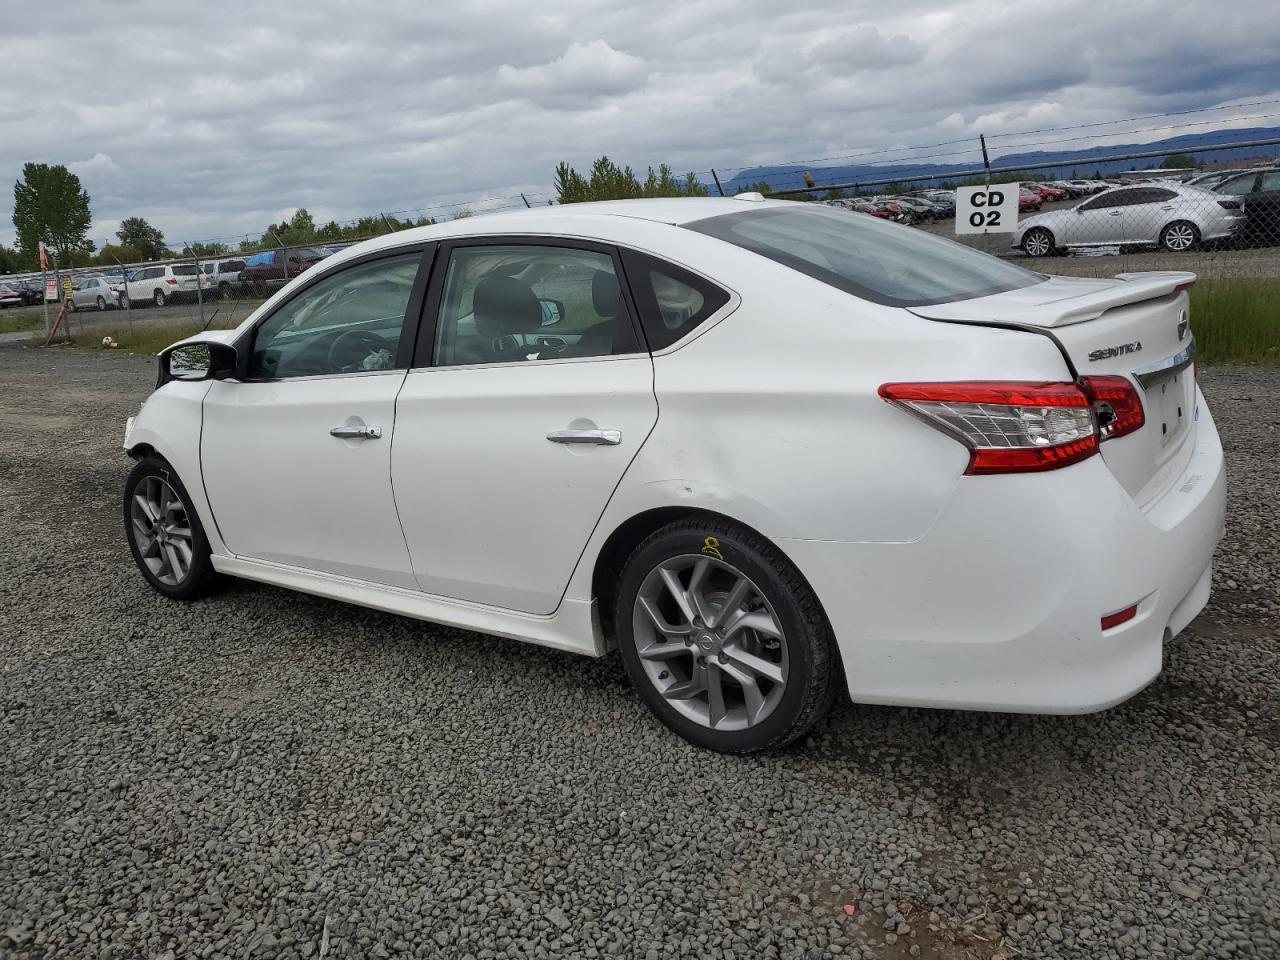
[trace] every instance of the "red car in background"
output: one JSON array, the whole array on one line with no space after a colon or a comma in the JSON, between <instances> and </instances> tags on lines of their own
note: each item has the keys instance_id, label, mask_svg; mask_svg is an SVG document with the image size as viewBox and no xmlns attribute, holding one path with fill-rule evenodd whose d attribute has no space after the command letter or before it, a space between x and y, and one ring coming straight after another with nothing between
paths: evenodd
<instances>
[{"instance_id":1,"label":"red car in background","mask_svg":"<svg viewBox=\"0 0 1280 960\"><path fill-rule=\"evenodd\" d=\"M1048 202L1068 199L1068 195L1066 191L1036 182L1027 182L1022 184L1022 187L1038 194L1044 202Z\"/></svg>"},{"instance_id":2,"label":"red car in background","mask_svg":"<svg viewBox=\"0 0 1280 960\"><path fill-rule=\"evenodd\" d=\"M1023 212L1028 210L1037 211L1042 207L1044 201L1039 193L1023 187L1019 192L1019 212Z\"/></svg>"},{"instance_id":3,"label":"red car in background","mask_svg":"<svg viewBox=\"0 0 1280 960\"><path fill-rule=\"evenodd\" d=\"M853 204L851 209L857 212L865 213L878 218L887 219L893 219L898 215L888 209L869 202L858 202Z\"/></svg>"}]
</instances>

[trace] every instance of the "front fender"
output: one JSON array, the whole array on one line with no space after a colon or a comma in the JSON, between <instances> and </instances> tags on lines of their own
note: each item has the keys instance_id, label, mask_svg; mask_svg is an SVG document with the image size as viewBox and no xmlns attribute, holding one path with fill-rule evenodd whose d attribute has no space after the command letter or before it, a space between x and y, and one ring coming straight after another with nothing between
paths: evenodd
<instances>
[{"instance_id":1,"label":"front fender","mask_svg":"<svg viewBox=\"0 0 1280 960\"><path fill-rule=\"evenodd\" d=\"M210 387L210 382L171 381L155 391L144 403L138 414L130 420L123 443L123 448L136 458L148 449L166 460L176 472L192 501L190 505L199 516L214 555L230 555L221 539L204 487L200 461L200 445L203 400Z\"/></svg>"}]
</instances>

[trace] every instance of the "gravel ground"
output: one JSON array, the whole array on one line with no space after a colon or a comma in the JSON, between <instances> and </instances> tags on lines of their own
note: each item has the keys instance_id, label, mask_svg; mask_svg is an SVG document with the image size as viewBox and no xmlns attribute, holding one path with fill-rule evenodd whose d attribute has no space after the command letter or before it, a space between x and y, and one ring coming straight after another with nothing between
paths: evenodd
<instances>
[{"instance_id":1,"label":"gravel ground","mask_svg":"<svg viewBox=\"0 0 1280 960\"><path fill-rule=\"evenodd\" d=\"M1058 719L840 705L812 737L784 752L744 760L695 750L661 728L628 690L617 658L594 661L243 583L194 606L170 605L144 587L121 538L118 498L128 463L117 446L123 421L154 380L149 357L0 348L0 708L0 957L21 958L351 957L662 957L1107 958L1280 956L1280 825L1276 824L1280 669L1279 370L1218 368L1202 375L1229 449L1232 507L1213 604L1171 647L1161 680L1125 705L1099 715Z\"/></svg>"}]
</instances>

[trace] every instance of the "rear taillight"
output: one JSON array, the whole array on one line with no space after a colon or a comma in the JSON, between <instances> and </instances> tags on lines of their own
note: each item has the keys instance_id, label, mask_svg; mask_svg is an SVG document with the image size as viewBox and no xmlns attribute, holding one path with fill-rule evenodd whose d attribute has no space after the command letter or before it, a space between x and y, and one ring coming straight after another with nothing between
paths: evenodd
<instances>
[{"instance_id":1,"label":"rear taillight","mask_svg":"<svg viewBox=\"0 0 1280 960\"><path fill-rule=\"evenodd\" d=\"M1141 429L1145 422L1145 416L1141 399L1134 385L1124 376L1086 376L1081 379L1081 384L1091 400L1102 440L1113 439Z\"/></svg>"},{"instance_id":2,"label":"rear taillight","mask_svg":"<svg viewBox=\"0 0 1280 960\"><path fill-rule=\"evenodd\" d=\"M966 475L1046 471L1078 462L1097 453L1099 440L1092 400L1076 382L1049 382L970 381L966 382L891 383L880 386L879 395L964 443L972 451Z\"/></svg>"},{"instance_id":3,"label":"rear taillight","mask_svg":"<svg viewBox=\"0 0 1280 960\"><path fill-rule=\"evenodd\" d=\"M176 278L172 277L165 278L165 283L171 285L177 285L178 281Z\"/></svg>"}]
</instances>

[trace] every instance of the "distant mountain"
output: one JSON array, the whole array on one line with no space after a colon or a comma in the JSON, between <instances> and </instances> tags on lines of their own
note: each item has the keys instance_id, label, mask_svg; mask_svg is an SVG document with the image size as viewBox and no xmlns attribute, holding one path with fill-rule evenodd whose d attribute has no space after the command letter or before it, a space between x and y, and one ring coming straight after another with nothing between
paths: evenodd
<instances>
[{"instance_id":1,"label":"distant mountain","mask_svg":"<svg viewBox=\"0 0 1280 960\"><path fill-rule=\"evenodd\" d=\"M1182 135L1145 143L1115 144L1105 146L995 155L998 146L988 146L993 152L991 163L993 168L1020 169L1023 165L1053 163L1062 165L1035 171L1047 177L1086 176L1098 171L1104 175L1158 166L1165 155L1176 153L1195 153L1222 144L1280 137L1280 127L1221 130ZM802 172L809 171L818 185L895 179L927 175L944 178L980 168L981 163L941 164L895 162L884 164L853 164L834 166L777 165L756 167L740 171L731 179L723 182L725 193L731 195L761 181L768 183L775 189L803 188ZM1204 153L1196 158L1215 165L1255 159L1261 155L1280 155L1280 145L1270 147L1218 150ZM1095 158L1157 151L1159 156L1142 160L1105 162Z\"/></svg>"}]
</instances>

